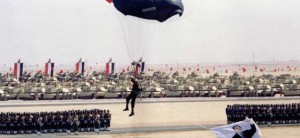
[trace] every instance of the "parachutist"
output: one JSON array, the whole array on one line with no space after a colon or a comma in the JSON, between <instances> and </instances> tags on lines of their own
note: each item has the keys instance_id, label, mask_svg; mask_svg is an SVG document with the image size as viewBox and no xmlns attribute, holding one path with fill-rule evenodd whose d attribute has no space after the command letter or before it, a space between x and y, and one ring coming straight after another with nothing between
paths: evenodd
<instances>
[{"instance_id":1,"label":"parachutist","mask_svg":"<svg viewBox=\"0 0 300 138\"><path fill-rule=\"evenodd\" d=\"M136 97L138 96L141 90L140 86L139 88L139 83L137 81L133 76L131 79L132 84L133 82L132 90L128 97L126 99L126 108L122 111L127 111L129 110L128 106L130 99L131 101L131 114L128 116L133 116L135 114L134 111Z\"/></svg>"}]
</instances>

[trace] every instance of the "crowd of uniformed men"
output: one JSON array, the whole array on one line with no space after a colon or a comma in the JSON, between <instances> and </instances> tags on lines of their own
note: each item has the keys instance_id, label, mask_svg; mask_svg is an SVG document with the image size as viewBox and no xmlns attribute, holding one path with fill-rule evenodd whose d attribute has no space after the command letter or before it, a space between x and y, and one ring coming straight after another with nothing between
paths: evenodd
<instances>
[{"instance_id":1,"label":"crowd of uniformed men","mask_svg":"<svg viewBox=\"0 0 300 138\"><path fill-rule=\"evenodd\" d=\"M246 117L251 118L259 125L283 124L291 124L300 123L300 103L293 103L289 104L239 104L227 105L226 112L227 118L227 122L228 124L244 120L245 118Z\"/></svg>"},{"instance_id":2,"label":"crowd of uniformed men","mask_svg":"<svg viewBox=\"0 0 300 138\"><path fill-rule=\"evenodd\" d=\"M42 133L61 133L65 132L69 134L73 131L75 135L78 135L78 131L80 132L84 132L94 131L98 133L101 131L109 131L110 124L111 120L111 114L109 110L91 109L93 110L74 110L51 112L39 112L31 113L25 112L21 113L13 112L4 113L0 113L0 134L28 134L37 133L39 136Z\"/></svg>"}]
</instances>

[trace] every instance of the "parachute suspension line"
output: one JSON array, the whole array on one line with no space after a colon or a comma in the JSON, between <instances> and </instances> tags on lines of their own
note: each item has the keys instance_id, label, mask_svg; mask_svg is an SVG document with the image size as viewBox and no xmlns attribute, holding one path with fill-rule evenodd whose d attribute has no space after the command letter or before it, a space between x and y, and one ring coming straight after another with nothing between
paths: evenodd
<instances>
[{"instance_id":1,"label":"parachute suspension line","mask_svg":"<svg viewBox=\"0 0 300 138\"><path fill-rule=\"evenodd\" d=\"M134 57L139 58L140 58L139 55L140 57L143 53L144 52L139 49L142 49L140 48L144 46L143 45L141 40L142 36L141 31L140 27L141 29L140 23L140 19L138 19L138 23L137 28L138 32L137 30L137 34L136 38L137 36L136 41L136 48L139 50L137 52L139 53L135 53L138 55ZM137 60L136 58L135 60Z\"/></svg>"},{"instance_id":2,"label":"parachute suspension line","mask_svg":"<svg viewBox=\"0 0 300 138\"><path fill-rule=\"evenodd\" d=\"M149 28L149 25L145 24L142 19L139 19L139 32L138 30L139 34L139 49L140 53L138 58L143 57L143 59L147 59L146 54L149 51L145 51L145 48L147 48L147 35L149 35L149 32L146 31L148 31L152 28Z\"/></svg>"},{"instance_id":3,"label":"parachute suspension line","mask_svg":"<svg viewBox=\"0 0 300 138\"><path fill-rule=\"evenodd\" d=\"M139 23L139 18L137 21L135 18L134 23L134 24L133 28L134 26L133 32L134 30L133 34L134 32L132 43L133 41L133 48L134 50L133 57L136 58L132 60L138 60L136 59L140 57L137 57L141 54L140 47L140 42L138 40L140 32Z\"/></svg>"},{"instance_id":4,"label":"parachute suspension line","mask_svg":"<svg viewBox=\"0 0 300 138\"><path fill-rule=\"evenodd\" d=\"M129 27L131 34L130 33L131 39L131 46L130 44L131 50L132 60L136 60L137 56L138 55L140 51L139 50L137 38L138 36L138 29L139 29L137 25L138 25L138 21L137 23L136 19L133 19L136 17L132 17L130 23L129 21L130 25L129 23L130 29Z\"/></svg>"},{"instance_id":5,"label":"parachute suspension line","mask_svg":"<svg viewBox=\"0 0 300 138\"><path fill-rule=\"evenodd\" d=\"M145 25L144 20L143 22L140 18L139 20L141 23L142 21L143 26L142 24L139 28L140 38L139 42L140 40L140 47L139 47L141 52L140 55L141 58L142 56L144 60L145 58L145 52L147 52L143 49L146 47L145 42L146 39L148 34L149 34L145 28Z\"/></svg>"},{"instance_id":6,"label":"parachute suspension line","mask_svg":"<svg viewBox=\"0 0 300 138\"><path fill-rule=\"evenodd\" d=\"M128 42L125 32L124 25L124 21L122 22L120 18L121 18L119 14L118 14L116 10L115 12L117 15L119 21L122 27L122 30L124 38L125 44L127 51L128 56L130 57L129 53Z\"/></svg>"},{"instance_id":7,"label":"parachute suspension line","mask_svg":"<svg viewBox=\"0 0 300 138\"><path fill-rule=\"evenodd\" d=\"M145 47L145 51L149 51L146 55L145 53L146 57L149 57L152 52L152 51L149 50L153 47L155 47L153 44L153 42L155 38L155 36L156 36L159 29L159 27L160 25L156 23L154 23L154 27L153 25L151 29L152 31L150 38L147 43L147 46Z\"/></svg>"},{"instance_id":8,"label":"parachute suspension line","mask_svg":"<svg viewBox=\"0 0 300 138\"><path fill-rule=\"evenodd\" d=\"M164 24L162 29L159 30L162 31L158 33L158 36L156 41L153 42L157 44L158 42L159 44L159 42L164 35L165 35L167 30L172 23L173 22L168 22Z\"/></svg>"},{"instance_id":9,"label":"parachute suspension line","mask_svg":"<svg viewBox=\"0 0 300 138\"><path fill-rule=\"evenodd\" d=\"M158 45L161 39L164 35L169 27L172 23L172 21L168 22L165 22L162 26L162 28L161 28L158 26L156 27L160 28L156 30L159 30L157 34L157 31L155 35L157 37L152 39L155 39L153 40L152 40L151 45L155 46Z\"/></svg>"},{"instance_id":10,"label":"parachute suspension line","mask_svg":"<svg viewBox=\"0 0 300 138\"><path fill-rule=\"evenodd\" d=\"M149 22L147 22L147 27L146 25L147 29L145 30L149 31L146 33L148 34L147 38L149 38L144 41L146 43L142 43L144 44L143 49L143 51L145 51L143 55L145 58L146 59L148 58L151 52L152 51L148 51L150 50L152 46L151 43L155 34L157 31L157 26L156 28L157 24L156 23L152 24L149 20Z\"/></svg>"},{"instance_id":11,"label":"parachute suspension line","mask_svg":"<svg viewBox=\"0 0 300 138\"><path fill-rule=\"evenodd\" d=\"M143 59L149 61L148 56L147 56L150 51L148 51L149 46L150 46L149 44L151 40L150 41L151 37L150 37L153 33L153 31L156 31L154 27L153 29L153 23L152 25L150 21L143 21L146 23L143 23L142 31L147 35L141 35L143 36L142 38L142 42L143 46L141 47L143 52Z\"/></svg>"},{"instance_id":12,"label":"parachute suspension line","mask_svg":"<svg viewBox=\"0 0 300 138\"><path fill-rule=\"evenodd\" d=\"M129 23L130 17L128 20L125 16L124 18L125 26L125 32L126 34L127 32L126 37L128 37L128 51L129 49L128 53L130 57L131 61L132 59L132 39L131 41L132 38L132 34L131 36L132 32L131 33L132 29L129 27L131 27Z\"/></svg>"},{"instance_id":13,"label":"parachute suspension line","mask_svg":"<svg viewBox=\"0 0 300 138\"><path fill-rule=\"evenodd\" d=\"M132 21L131 22L132 18L130 17L124 17L124 20L126 20L126 26L127 30L126 30L129 42L129 54L132 61L134 59L134 55L136 52L136 50L134 44L134 40L133 42L135 32L134 28L135 24L134 26L134 20Z\"/></svg>"}]
</instances>

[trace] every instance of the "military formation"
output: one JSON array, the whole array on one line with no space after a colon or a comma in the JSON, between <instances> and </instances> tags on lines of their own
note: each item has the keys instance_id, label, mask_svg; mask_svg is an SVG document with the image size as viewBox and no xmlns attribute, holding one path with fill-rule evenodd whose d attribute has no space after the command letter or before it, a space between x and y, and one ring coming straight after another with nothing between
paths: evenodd
<instances>
[{"instance_id":1,"label":"military formation","mask_svg":"<svg viewBox=\"0 0 300 138\"><path fill-rule=\"evenodd\" d=\"M230 97L253 97L274 96L277 94L288 96L300 96L300 77L288 74L283 74L276 76L270 74L257 76L251 76L245 77L235 72L231 75L223 76L217 73L204 77L195 71L189 74L181 74L177 72L172 72L168 73L159 71L150 74L141 73L138 77L143 87L142 96L145 97L219 97L223 96ZM129 81L132 74L124 72L115 73L107 76L105 73L94 72L92 73L80 74L72 72L61 72L53 77L46 77L40 73L32 74L34 73L25 72L19 81L5 74L0 74L0 100L10 100L14 99L31 100L48 100L71 99L123 98L130 94L132 83Z\"/></svg>"},{"instance_id":2,"label":"military formation","mask_svg":"<svg viewBox=\"0 0 300 138\"><path fill-rule=\"evenodd\" d=\"M228 124L244 120L246 117L251 118L259 125L263 125L282 124L295 124L300 123L300 103L292 103L290 104L241 104L227 105L226 111L227 121Z\"/></svg>"},{"instance_id":3,"label":"military formation","mask_svg":"<svg viewBox=\"0 0 300 138\"><path fill-rule=\"evenodd\" d=\"M78 132L93 132L100 133L100 131L109 131L111 119L111 114L109 110L91 109L93 110L71 110L67 111L47 112L36 112L32 113L26 112L18 113L14 112L0 113L0 134L5 134L9 135L16 134L30 134L35 133L39 135L49 133L65 133L69 134L74 133L74 135L78 135Z\"/></svg>"}]
</instances>

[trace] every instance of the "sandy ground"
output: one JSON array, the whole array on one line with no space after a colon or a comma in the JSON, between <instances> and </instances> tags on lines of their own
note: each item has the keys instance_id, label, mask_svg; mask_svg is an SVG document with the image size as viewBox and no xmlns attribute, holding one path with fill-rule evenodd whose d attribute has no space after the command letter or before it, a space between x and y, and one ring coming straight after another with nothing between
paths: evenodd
<instances>
[{"instance_id":1,"label":"sandy ground","mask_svg":"<svg viewBox=\"0 0 300 138\"><path fill-rule=\"evenodd\" d=\"M104 138L140 138L138 137L147 138L186 138L216 138L216 135L210 131L208 130L203 131L199 130L201 131L184 131L170 132L166 132L146 133L138 133L128 134L108 135L103 135ZM275 128L261 128L262 136L264 138L295 138L299 137L299 127L277 127Z\"/></svg>"},{"instance_id":2,"label":"sandy ground","mask_svg":"<svg viewBox=\"0 0 300 138\"><path fill-rule=\"evenodd\" d=\"M125 107L123 103L105 104L75 105L70 105L46 106L48 105L40 106L12 107L0 107L0 112L26 112L49 111L55 111L75 109L91 109L95 108L106 109L110 109L112 116L112 129L125 128L140 128L145 127L168 126L202 126L207 127L212 125L217 126L226 124L226 120L225 109L228 104L270 104L293 103L299 103L300 99L288 99L260 100L216 101L204 101L182 102L149 102L145 103L138 100L136 106L136 115L132 117L128 117L130 112L124 112L121 110ZM214 134L207 130L199 130L195 131L183 131L161 132L146 132L135 133L112 134L106 133L101 135L101 137L113 138L126 137L144 137L148 138L157 137L207 137L216 137ZM300 130L300 126L295 126L291 127L261 127L262 131L263 137L298 137L298 131ZM77 137L98 137L98 135L93 133L84 133ZM68 135L55 134L51 134L50 137L62 136L66 136ZM30 137L35 135L26 135ZM7 137L2 135L1 137Z\"/></svg>"}]
</instances>

